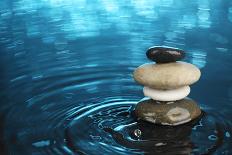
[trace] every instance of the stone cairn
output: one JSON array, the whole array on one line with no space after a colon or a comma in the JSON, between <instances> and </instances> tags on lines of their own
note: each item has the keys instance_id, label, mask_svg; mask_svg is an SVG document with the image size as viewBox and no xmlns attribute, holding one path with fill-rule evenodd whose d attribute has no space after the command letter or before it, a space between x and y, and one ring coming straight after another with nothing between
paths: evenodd
<instances>
[{"instance_id":1,"label":"stone cairn","mask_svg":"<svg viewBox=\"0 0 232 155\"><path fill-rule=\"evenodd\" d=\"M173 126L183 124L195 119L201 115L201 111L199 107L196 102L191 99L187 97L190 92L190 85L198 81L200 77L201 73L199 69L195 66L189 63L179 61L185 57L185 52L182 50L174 48L159 46L155 46L150 48L149 48L146 54L149 59L156 63L152 63L144 64L135 69L133 74L135 81L144 86L143 92L145 96L149 97L149 99L143 99L136 105L135 109L135 113L138 118L152 123L164 125L171 125Z\"/></svg>"}]
</instances>

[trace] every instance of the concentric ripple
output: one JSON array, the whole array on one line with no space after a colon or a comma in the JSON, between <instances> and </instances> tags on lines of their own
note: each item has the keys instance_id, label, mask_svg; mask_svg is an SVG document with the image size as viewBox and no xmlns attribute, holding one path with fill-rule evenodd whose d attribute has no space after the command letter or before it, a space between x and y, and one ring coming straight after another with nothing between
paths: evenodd
<instances>
[{"instance_id":1,"label":"concentric ripple","mask_svg":"<svg viewBox=\"0 0 232 155\"><path fill-rule=\"evenodd\" d=\"M136 101L119 100L115 99L101 105L93 108L77 116L71 121L66 130L65 134L67 141L67 145L73 152L84 154L99 154L98 150L103 154L145 154L191 154L189 153L198 154L211 154L219 151L224 153L228 152L229 146L225 146L222 148L223 143L231 143L230 135L231 131L230 126L219 120L220 116L214 116L206 112L203 113L202 117L187 124L176 127L159 126L144 122L137 121L133 113L133 109ZM78 132L80 131L86 131L84 132Z\"/></svg>"},{"instance_id":2,"label":"concentric ripple","mask_svg":"<svg viewBox=\"0 0 232 155\"><path fill-rule=\"evenodd\" d=\"M228 100L219 98L212 103L209 109L207 104L199 104L204 112L201 118L184 125L173 127L155 125L145 122L137 120L133 112L135 104L139 102L142 97L142 87L135 85L131 75L135 66L119 65L103 66L99 65L97 66L91 66L63 68L62 72L57 68L48 69L42 76L38 76L30 80L26 77L11 80L11 89L16 89L11 93L12 97L16 96L20 91L27 92L28 96L23 96L23 98L8 105L8 110L4 120L4 132L5 148L9 154L21 155L40 154L78 154L90 155L109 154L169 154L167 155L186 154L229 154L231 151L231 146L232 142L231 137L232 131L227 109L231 106L227 105ZM226 105L223 110L219 111L215 110L213 105L218 103ZM33 87L27 87L28 82L33 83Z\"/></svg>"}]
</instances>

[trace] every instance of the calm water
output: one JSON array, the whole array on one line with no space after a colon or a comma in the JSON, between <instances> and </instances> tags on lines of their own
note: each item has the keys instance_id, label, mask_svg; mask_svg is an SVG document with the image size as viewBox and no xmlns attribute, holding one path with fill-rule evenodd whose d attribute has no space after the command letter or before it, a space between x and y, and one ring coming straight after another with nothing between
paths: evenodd
<instances>
[{"instance_id":1,"label":"calm water","mask_svg":"<svg viewBox=\"0 0 232 155\"><path fill-rule=\"evenodd\" d=\"M25 155L67 154L94 155L123 154L127 155L138 154L197 154L209 154L228 155L232 154L232 50L232 0L219 1L207 0L190 1L182 0L126 0L122 1L110 0L98 0L94 2L89 0L0 0L0 134L0 154ZM134 105L143 98L142 87L136 84L132 77L132 72L138 66L149 61L145 57L146 48L155 45L165 45L181 48L187 51L186 61L194 64L201 68L202 74L201 80L192 87L190 97L197 101L205 113L199 120L177 127L165 127L137 121L133 113Z\"/></svg>"}]
</instances>

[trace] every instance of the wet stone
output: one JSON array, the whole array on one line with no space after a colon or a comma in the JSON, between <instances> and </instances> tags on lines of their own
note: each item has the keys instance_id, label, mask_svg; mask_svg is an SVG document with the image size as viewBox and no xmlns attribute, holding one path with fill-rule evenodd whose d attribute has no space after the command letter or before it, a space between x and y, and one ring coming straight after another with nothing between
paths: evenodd
<instances>
[{"instance_id":1,"label":"wet stone","mask_svg":"<svg viewBox=\"0 0 232 155\"><path fill-rule=\"evenodd\" d=\"M139 119L150 122L155 124L168 125L174 126L177 125L183 124L191 121L197 118L201 115L201 111L199 107L196 102L188 98L184 98L184 99L176 101L171 103L167 102L157 103L157 101L151 99L147 99L140 102L136 105L135 109L135 113L138 119Z\"/></svg>"},{"instance_id":2,"label":"wet stone","mask_svg":"<svg viewBox=\"0 0 232 155\"><path fill-rule=\"evenodd\" d=\"M163 46L156 46L149 48L146 53L148 59L149 59L157 63L166 63L178 61L182 60L185 56L185 52L183 50L175 48Z\"/></svg>"}]
</instances>

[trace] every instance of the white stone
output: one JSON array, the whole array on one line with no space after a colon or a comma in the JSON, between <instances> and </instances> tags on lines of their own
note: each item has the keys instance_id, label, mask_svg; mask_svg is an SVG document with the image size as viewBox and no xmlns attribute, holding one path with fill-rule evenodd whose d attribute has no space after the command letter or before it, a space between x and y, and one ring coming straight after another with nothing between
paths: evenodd
<instances>
[{"instance_id":1,"label":"white stone","mask_svg":"<svg viewBox=\"0 0 232 155\"><path fill-rule=\"evenodd\" d=\"M188 86L181 87L176 89L166 90L162 90L150 88L145 86L143 89L143 91L144 95L153 99L153 100L162 101L173 101L180 100L186 97L190 92L190 87Z\"/></svg>"}]
</instances>

